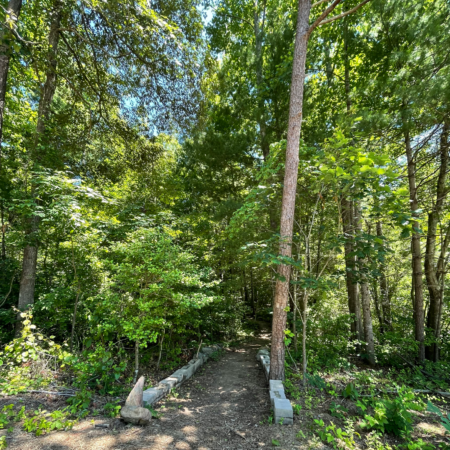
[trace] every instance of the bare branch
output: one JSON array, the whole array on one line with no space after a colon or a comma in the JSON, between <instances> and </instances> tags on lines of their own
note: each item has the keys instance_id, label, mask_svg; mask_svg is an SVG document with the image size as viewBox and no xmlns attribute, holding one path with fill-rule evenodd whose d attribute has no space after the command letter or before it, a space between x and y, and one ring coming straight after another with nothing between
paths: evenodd
<instances>
[{"instance_id":1,"label":"bare branch","mask_svg":"<svg viewBox=\"0 0 450 450\"><path fill-rule=\"evenodd\" d=\"M343 0L334 0L332 4L322 12L322 13L310 27L307 33L308 36L313 32L316 27L320 25L323 20L328 16L330 12L334 10L339 4Z\"/></svg>"},{"instance_id":2,"label":"bare branch","mask_svg":"<svg viewBox=\"0 0 450 450\"><path fill-rule=\"evenodd\" d=\"M347 11L324 21L318 24L318 26L320 26L331 22L351 14L359 9L371 0L364 0L358 5L351 9Z\"/></svg>"}]
</instances>

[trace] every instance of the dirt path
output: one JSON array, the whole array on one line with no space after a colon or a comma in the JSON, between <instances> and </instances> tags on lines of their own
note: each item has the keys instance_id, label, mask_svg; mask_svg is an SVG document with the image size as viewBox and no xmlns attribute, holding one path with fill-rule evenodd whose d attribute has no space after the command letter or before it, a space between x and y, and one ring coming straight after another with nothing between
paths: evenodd
<instances>
[{"instance_id":1,"label":"dirt path","mask_svg":"<svg viewBox=\"0 0 450 450\"><path fill-rule=\"evenodd\" d=\"M232 351L228 350L219 361L210 361L190 380L178 389L178 397L166 399L155 409L161 414L160 420L154 420L145 428L124 426L114 429L95 429L91 421L86 420L76 425L73 430L65 432L57 432L41 437L35 437L20 430L14 431L13 438L8 448L12 450L55 450L96 449L119 450L144 449L150 450L189 449L207 450L226 449L252 449L272 447L272 439L283 438L284 443L291 442L286 448L300 448L295 443L292 426L268 426L267 421L271 413L269 404L267 384L262 370L256 362L256 352L268 340L256 339Z\"/></svg>"}]
</instances>

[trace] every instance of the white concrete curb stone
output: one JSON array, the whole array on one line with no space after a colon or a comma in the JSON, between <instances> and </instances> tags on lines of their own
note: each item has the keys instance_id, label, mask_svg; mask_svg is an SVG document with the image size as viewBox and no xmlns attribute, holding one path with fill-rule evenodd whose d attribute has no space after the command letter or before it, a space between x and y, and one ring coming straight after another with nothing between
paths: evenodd
<instances>
[{"instance_id":1,"label":"white concrete curb stone","mask_svg":"<svg viewBox=\"0 0 450 450\"><path fill-rule=\"evenodd\" d=\"M269 382L269 394L272 407L274 414L275 423L286 425L293 424L293 410L290 401L286 398L283 384L281 380L269 380L270 366L270 355L268 349L260 349L257 354L257 359L262 365L266 378Z\"/></svg>"},{"instance_id":2,"label":"white concrete curb stone","mask_svg":"<svg viewBox=\"0 0 450 450\"><path fill-rule=\"evenodd\" d=\"M192 359L187 365L179 369L170 376L163 380L156 386L143 391L143 402L144 406L151 406L158 402L163 397L169 393L171 389L178 387L185 381L193 376L193 375L209 358L212 354L222 348L220 345L213 345L209 347L203 347L200 351L197 358Z\"/></svg>"}]
</instances>

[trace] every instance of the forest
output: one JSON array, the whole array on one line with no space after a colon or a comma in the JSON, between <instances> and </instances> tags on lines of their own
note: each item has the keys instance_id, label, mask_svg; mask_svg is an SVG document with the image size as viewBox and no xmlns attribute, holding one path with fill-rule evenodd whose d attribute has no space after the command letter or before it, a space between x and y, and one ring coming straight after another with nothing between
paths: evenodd
<instances>
[{"instance_id":1,"label":"forest","mask_svg":"<svg viewBox=\"0 0 450 450\"><path fill-rule=\"evenodd\" d=\"M266 334L271 361L270 380L282 380L297 416L293 426L295 445L275 436L265 444L285 448L317 448L395 450L450 449L450 264L450 2L443 0L214 0L4 0L1 7L0 52L0 449L14 443L12 422L37 435L65 428L94 416L117 417L124 397L142 374L150 386L182 366L204 346L219 343L231 350ZM42 412L19 408L13 399L67 389L67 401L50 418ZM265 415L264 427L276 433L281 428ZM202 448L254 448L241 439L235 446Z\"/></svg>"}]
</instances>

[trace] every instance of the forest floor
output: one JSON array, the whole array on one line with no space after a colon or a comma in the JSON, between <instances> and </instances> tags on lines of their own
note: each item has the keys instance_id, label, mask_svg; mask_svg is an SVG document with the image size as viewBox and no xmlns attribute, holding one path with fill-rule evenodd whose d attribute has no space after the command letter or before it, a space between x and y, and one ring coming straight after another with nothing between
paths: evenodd
<instances>
[{"instance_id":1,"label":"forest floor","mask_svg":"<svg viewBox=\"0 0 450 450\"><path fill-rule=\"evenodd\" d=\"M289 395L293 403L299 405L298 415L294 415L294 425L274 426L270 405L267 381L256 359L257 350L269 344L269 334L253 338L248 338L232 349L226 349L220 357L212 359L174 393L155 406L157 415L147 427L125 425L121 420L104 417L90 417L79 422L71 430L54 432L38 437L24 431L19 423L7 434L8 450L131 450L135 449L158 450L224 450L278 448L282 450L331 449L322 443L317 434L319 428L315 420L323 420L326 426L332 423L347 430L345 420L329 415L332 402L336 401L352 414L356 406L348 399L338 399L315 388L303 390L299 384L295 389L297 395ZM414 412L413 443L421 439L441 449L450 449L446 443L445 432L437 417L425 412ZM63 408L65 403L63 398L28 396L8 396L0 400L0 406L13 403L17 406L25 403L27 410L41 408L50 411ZM402 443L397 437L386 434L379 441L376 435L358 429L360 435L352 449L391 449ZM331 382L344 386L346 382L335 377L346 377L346 373L336 373ZM414 448L427 449L426 445ZM103 424L109 428L97 428Z\"/></svg>"},{"instance_id":2,"label":"forest floor","mask_svg":"<svg viewBox=\"0 0 450 450\"><path fill-rule=\"evenodd\" d=\"M264 374L256 359L256 351L269 343L269 336L262 335L258 338L253 338L235 348L226 350L224 355L216 361L211 360L174 394L157 405L155 409L160 417L152 420L148 427L126 426L118 419L95 418L95 423L109 424L110 428L95 428L92 420L86 419L76 424L71 431L53 432L38 438L16 427L10 435L8 449L13 450L64 450L87 449L91 450L104 449L112 450L145 449L151 450L188 449L208 450L229 449L252 449L273 447L273 440L280 442L280 449L297 449L304 448L295 437L294 426L269 426L271 412L267 384Z\"/></svg>"}]
</instances>

